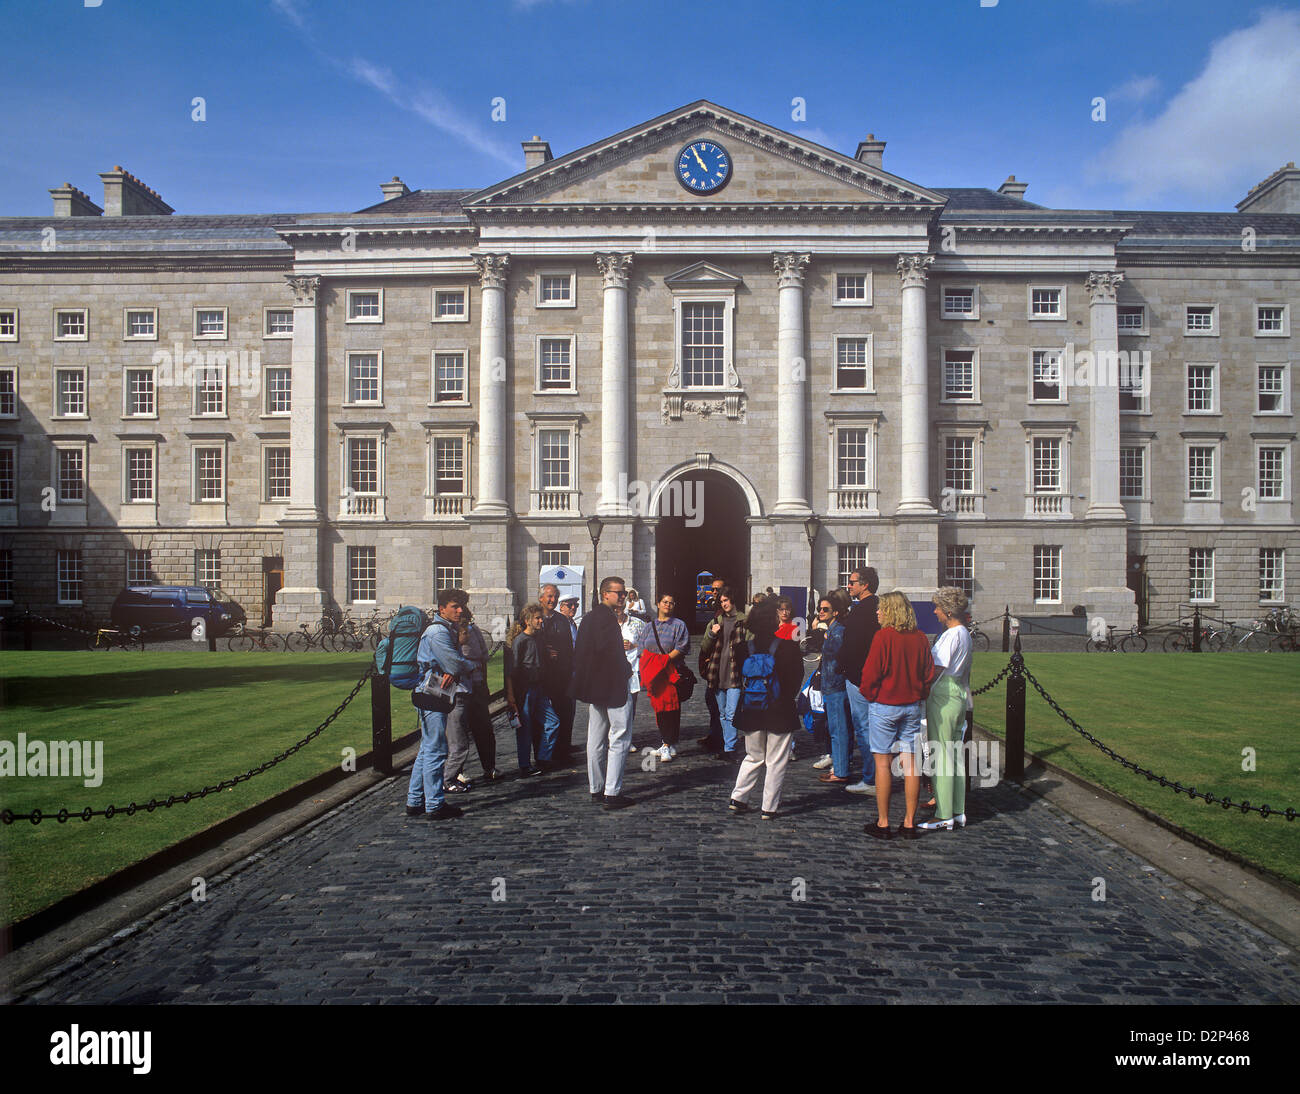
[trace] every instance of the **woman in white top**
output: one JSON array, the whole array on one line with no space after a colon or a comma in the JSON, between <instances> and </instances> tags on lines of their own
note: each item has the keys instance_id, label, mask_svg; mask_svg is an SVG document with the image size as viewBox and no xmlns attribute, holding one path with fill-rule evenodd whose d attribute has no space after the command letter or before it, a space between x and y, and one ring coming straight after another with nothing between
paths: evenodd
<instances>
[{"instance_id":1,"label":"woman in white top","mask_svg":"<svg viewBox=\"0 0 1300 1094\"><path fill-rule=\"evenodd\" d=\"M629 588L626 606L626 612L631 616L640 621L643 621L646 610L645 601L641 599L637 590L633 588Z\"/></svg>"},{"instance_id":2,"label":"woman in white top","mask_svg":"<svg viewBox=\"0 0 1300 1094\"><path fill-rule=\"evenodd\" d=\"M630 735L636 708L638 695L641 689L639 666L640 649L639 642L645 623L631 615L630 610L624 610L617 618L623 638L623 649L633 672L629 680L629 694L627 720ZM634 743L629 747L632 753L638 752Z\"/></svg>"},{"instance_id":3,"label":"woman in white top","mask_svg":"<svg viewBox=\"0 0 1300 1094\"><path fill-rule=\"evenodd\" d=\"M937 618L943 628L932 649L933 662L942 672L932 686L927 701L927 730L935 762L934 785L936 801L935 818L918 826L923 829L952 831L955 826L965 827L965 761L963 742L967 710L970 703L969 684L972 655L971 635L962 622L969 600L956 586L937 589L932 599Z\"/></svg>"}]
</instances>

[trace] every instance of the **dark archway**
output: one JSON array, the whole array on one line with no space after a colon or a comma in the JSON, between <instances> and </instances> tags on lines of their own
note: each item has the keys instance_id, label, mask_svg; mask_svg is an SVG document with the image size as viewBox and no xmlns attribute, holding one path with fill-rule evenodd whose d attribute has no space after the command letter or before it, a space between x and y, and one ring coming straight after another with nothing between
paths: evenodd
<instances>
[{"instance_id":1,"label":"dark archway","mask_svg":"<svg viewBox=\"0 0 1300 1094\"><path fill-rule=\"evenodd\" d=\"M655 534L656 598L664 591L672 592L677 602L677 613L695 633L703 628L694 611L696 574L706 570L735 587L738 598L747 594L750 571L749 505L741 488L731 477L716 471L697 470L684 473L666 484L656 507L659 521Z\"/></svg>"}]
</instances>

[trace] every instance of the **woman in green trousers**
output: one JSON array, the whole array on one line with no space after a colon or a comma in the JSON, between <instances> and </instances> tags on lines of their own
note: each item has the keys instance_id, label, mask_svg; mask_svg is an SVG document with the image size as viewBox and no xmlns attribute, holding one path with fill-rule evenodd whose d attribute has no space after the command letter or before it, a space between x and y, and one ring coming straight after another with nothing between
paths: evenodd
<instances>
[{"instance_id":1,"label":"woman in green trousers","mask_svg":"<svg viewBox=\"0 0 1300 1094\"><path fill-rule=\"evenodd\" d=\"M969 685L972 654L971 635L962 621L969 602L965 594L957 587L942 587L932 597L937 619L944 628L932 648L933 660L942 673L931 687L927 700L927 731L935 761L934 786L936 801L935 819L918 825L921 829L951 831L966 824L965 807L966 772L963 739L970 699Z\"/></svg>"}]
</instances>

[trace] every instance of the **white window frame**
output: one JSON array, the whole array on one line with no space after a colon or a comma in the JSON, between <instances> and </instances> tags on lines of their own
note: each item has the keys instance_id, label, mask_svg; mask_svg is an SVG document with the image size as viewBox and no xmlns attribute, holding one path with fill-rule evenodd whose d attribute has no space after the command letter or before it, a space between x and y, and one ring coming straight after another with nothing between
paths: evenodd
<instances>
[{"instance_id":1,"label":"white window frame","mask_svg":"<svg viewBox=\"0 0 1300 1094\"><path fill-rule=\"evenodd\" d=\"M122 418L133 420L156 420L158 416L158 397L157 368L153 365L126 365L122 372ZM152 413L132 413L131 405L131 377L133 373L147 374L151 380Z\"/></svg>"},{"instance_id":2,"label":"white window frame","mask_svg":"<svg viewBox=\"0 0 1300 1094\"><path fill-rule=\"evenodd\" d=\"M1259 547L1257 551L1257 563L1259 594L1259 604L1286 604L1286 549L1282 547ZM1265 597L1264 579L1265 575L1264 556L1265 551L1277 555L1276 573L1278 580L1275 596Z\"/></svg>"},{"instance_id":3,"label":"white window frame","mask_svg":"<svg viewBox=\"0 0 1300 1094\"><path fill-rule=\"evenodd\" d=\"M978 320L980 311L979 291L977 285L972 283L943 284L940 291L940 318L946 320ZM959 312L951 310L948 305L948 292L969 292L971 297L971 310Z\"/></svg>"},{"instance_id":4,"label":"white window frame","mask_svg":"<svg viewBox=\"0 0 1300 1094\"><path fill-rule=\"evenodd\" d=\"M345 353L345 387L343 407L384 407L384 383L383 350L350 350ZM377 397L373 400L353 400L353 358L375 356L377 370L376 385Z\"/></svg>"},{"instance_id":5,"label":"white window frame","mask_svg":"<svg viewBox=\"0 0 1300 1094\"><path fill-rule=\"evenodd\" d=\"M833 270L831 278L831 302L833 307L872 307L874 290L872 272L869 268L843 267ZM864 297L860 299L841 297L840 277L864 277Z\"/></svg>"},{"instance_id":6,"label":"white window frame","mask_svg":"<svg viewBox=\"0 0 1300 1094\"><path fill-rule=\"evenodd\" d=\"M430 375L430 399L427 405L431 407L458 406L469 406L469 349L434 349L431 354ZM461 362L461 396L455 399L439 399L438 382L438 357L459 357Z\"/></svg>"},{"instance_id":7,"label":"white window frame","mask_svg":"<svg viewBox=\"0 0 1300 1094\"><path fill-rule=\"evenodd\" d=\"M870 333L844 334L837 333L833 337L832 382L832 393L841 394L875 394L874 371L874 336ZM841 344L851 341L866 343L865 382L863 387L841 387L839 374L840 366L839 357Z\"/></svg>"},{"instance_id":8,"label":"white window frame","mask_svg":"<svg viewBox=\"0 0 1300 1094\"><path fill-rule=\"evenodd\" d=\"M345 324L383 324L385 312L384 303L384 290L382 287L345 289ZM357 315L355 309L355 298L363 296L376 296L378 314L373 316L369 315Z\"/></svg>"},{"instance_id":9,"label":"white window frame","mask_svg":"<svg viewBox=\"0 0 1300 1094\"><path fill-rule=\"evenodd\" d=\"M983 484L984 427L978 426L942 425L938 431L938 444L940 512L944 517L960 517L984 516L985 491ZM948 471L948 443L950 439L969 440L971 448L971 486L968 490L950 487L947 481Z\"/></svg>"},{"instance_id":10,"label":"white window frame","mask_svg":"<svg viewBox=\"0 0 1300 1094\"><path fill-rule=\"evenodd\" d=\"M229 393L227 381L227 365L223 362L216 364L204 364L195 366L192 372L192 394L191 417L195 419L227 419L229 415ZM207 379L212 372L216 372L219 382L217 390L220 394L220 410L204 411L202 405L203 381Z\"/></svg>"},{"instance_id":11,"label":"white window frame","mask_svg":"<svg viewBox=\"0 0 1300 1094\"><path fill-rule=\"evenodd\" d=\"M1119 497L1121 502L1146 502L1151 500L1150 487L1150 442L1138 442L1122 437L1119 449ZM1123 456L1124 450L1134 450L1139 453L1141 464L1141 491L1136 495L1124 495Z\"/></svg>"},{"instance_id":12,"label":"white window frame","mask_svg":"<svg viewBox=\"0 0 1300 1094\"><path fill-rule=\"evenodd\" d=\"M1061 322L1067 320L1067 286L1063 284L1035 284L1027 286L1027 318L1032 321ZM1058 311L1053 314L1036 314L1034 310L1034 301L1033 297L1036 292L1053 291L1058 292Z\"/></svg>"},{"instance_id":13,"label":"white window frame","mask_svg":"<svg viewBox=\"0 0 1300 1094\"><path fill-rule=\"evenodd\" d=\"M855 570L860 570L869 566L869 543L838 543L837 548L837 569L838 587L847 588L848 577Z\"/></svg>"},{"instance_id":14,"label":"white window frame","mask_svg":"<svg viewBox=\"0 0 1300 1094\"><path fill-rule=\"evenodd\" d=\"M59 440L51 442L51 454L52 458L51 479L58 508L77 507L85 510L90 495L88 445L87 440ZM81 460L81 498L64 497L60 464L62 453L78 453Z\"/></svg>"},{"instance_id":15,"label":"white window frame","mask_svg":"<svg viewBox=\"0 0 1300 1094\"><path fill-rule=\"evenodd\" d=\"M529 414L531 428L530 485L530 509L532 516L558 513L571 514L581 513L579 477L580 472L581 414L549 414L533 412ZM568 488L543 486L542 467L542 434L549 431L566 432L569 438L569 484Z\"/></svg>"},{"instance_id":16,"label":"white window frame","mask_svg":"<svg viewBox=\"0 0 1300 1094\"><path fill-rule=\"evenodd\" d=\"M377 545L356 544L347 546L346 553L348 603L360 605L371 605L377 603L378 581L378 549ZM357 564L362 559L362 552L369 552L369 576L358 577L359 570ZM371 597L358 596L357 592L364 591L360 587L361 581L368 581L371 586Z\"/></svg>"},{"instance_id":17,"label":"white window frame","mask_svg":"<svg viewBox=\"0 0 1300 1094\"><path fill-rule=\"evenodd\" d=\"M1184 498L1186 503L1217 503L1221 501L1222 453L1222 441L1213 438L1186 439L1184 446L1183 468L1184 472ZM1191 491L1191 449L1209 449L1212 454L1211 494L1207 496L1192 496Z\"/></svg>"},{"instance_id":18,"label":"white window frame","mask_svg":"<svg viewBox=\"0 0 1300 1094\"><path fill-rule=\"evenodd\" d=\"M668 390L686 392L708 393L713 392L737 392L741 390L734 364L734 322L735 290L720 290L713 285L706 289L693 290L684 288L673 288L674 328L674 367ZM722 304L722 383L718 385L685 385L683 342L683 311L686 304Z\"/></svg>"},{"instance_id":19,"label":"white window frame","mask_svg":"<svg viewBox=\"0 0 1300 1094\"><path fill-rule=\"evenodd\" d=\"M468 323L470 319L470 305L471 295L469 286L439 286L433 288L431 294L431 309L432 323ZM463 314L455 315L439 315L439 297L446 294L460 293L463 300Z\"/></svg>"},{"instance_id":20,"label":"white window frame","mask_svg":"<svg viewBox=\"0 0 1300 1094\"><path fill-rule=\"evenodd\" d=\"M1064 544L1034 544L1031 553L1031 591L1034 604L1054 605L1063 603L1064 575ZM1039 580L1040 558L1055 558L1055 597L1039 595ZM1055 555L1040 555L1040 552L1055 552Z\"/></svg>"},{"instance_id":21,"label":"white window frame","mask_svg":"<svg viewBox=\"0 0 1300 1094\"><path fill-rule=\"evenodd\" d=\"M268 418L286 418L292 415L292 368L288 365L266 365L263 370L263 409L261 417ZM290 383L289 392L290 407L286 410L274 410L271 403L272 389L269 373L273 371L282 371L288 374Z\"/></svg>"},{"instance_id":22,"label":"white window frame","mask_svg":"<svg viewBox=\"0 0 1300 1094\"><path fill-rule=\"evenodd\" d=\"M291 500L292 494L292 449L290 445L278 442L262 444L261 473L262 484L261 495L263 504L276 505L288 504ZM282 497L272 497L270 489L271 478L270 469L272 453L287 453L289 458L290 475L286 494Z\"/></svg>"},{"instance_id":23,"label":"white window frame","mask_svg":"<svg viewBox=\"0 0 1300 1094\"><path fill-rule=\"evenodd\" d=\"M53 368L53 384L52 393L53 401L52 418L65 419L83 420L89 418L89 380L88 369L84 366L71 366L61 365ZM82 412L62 413L59 406L61 393L60 373L80 373L82 378L82 391L83 407Z\"/></svg>"},{"instance_id":24,"label":"white window frame","mask_svg":"<svg viewBox=\"0 0 1300 1094\"><path fill-rule=\"evenodd\" d=\"M1027 403L1042 405L1058 405L1068 403L1068 386L1066 376L1065 354L1062 349L1047 347L1034 347L1029 350ZM1035 395L1034 385L1035 381L1035 354L1055 354L1058 371L1058 396L1054 398L1041 398Z\"/></svg>"},{"instance_id":25,"label":"white window frame","mask_svg":"<svg viewBox=\"0 0 1300 1094\"><path fill-rule=\"evenodd\" d=\"M224 505L227 500L227 480L229 472L229 466L227 444L225 440L206 440L192 442L190 454L190 499L192 505ZM220 497L202 498L200 488L200 452L215 450L220 452L221 460Z\"/></svg>"},{"instance_id":26,"label":"white window frame","mask_svg":"<svg viewBox=\"0 0 1300 1094\"><path fill-rule=\"evenodd\" d=\"M1141 368L1141 381L1139 389L1138 406L1134 408L1120 406L1120 413L1131 415L1147 415L1151 414L1150 401L1152 374L1151 362L1143 357L1142 353L1135 351L1126 357L1121 365L1119 380L1124 380L1124 369ZM1125 389L1122 382L1119 386L1120 395L1124 393Z\"/></svg>"},{"instance_id":27,"label":"white window frame","mask_svg":"<svg viewBox=\"0 0 1300 1094\"><path fill-rule=\"evenodd\" d=\"M572 269L542 269L537 271L536 278L536 307L540 309L569 308L576 308L576 271ZM568 286L568 299L547 301L543 297L543 278L563 278L567 280Z\"/></svg>"},{"instance_id":28,"label":"white window frame","mask_svg":"<svg viewBox=\"0 0 1300 1094\"><path fill-rule=\"evenodd\" d=\"M1216 602L1215 589L1215 549L1203 547L1188 547L1188 603L1195 604L1212 604ZM1201 597L1192 596L1193 573L1192 556L1193 551L1205 552L1204 557L1208 558L1209 595Z\"/></svg>"},{"instance_id":29,"label":"white window frame","mask_svg":"<svg viewBox=\"0 0 1300 1094\"><path fill-rule=\"evenodd\" d=\"M1221 412L1221 399L1220 366L1218 362L1190 362L1185 362L1184 381L1183 414L1187 416L1218 416ZM1191 372L1192 368L1203 369L1208 367L1211 371L1212 396L1210 409L1191 409Z\"/></svg>"},{"instance_id":30,"label":"white window frame","mask_svg":"<svg viewBox=\"0 0 1300 1094\"><path fill-rule=\"evenodd\" d=\"M980 370L980 352L978 347L945 347L941 352L940 393L939 403L951 405L977 405L981 403ZM949 361L947 356L951 353L972 354L971 362L972 374L972 394L970 398L949 398L947 381Z\"/></svg>"},{"instance_id":31,"label":"white window frame","mask_svg":"<svg viewBox=\"0 0 1300 1094\"><path fill-rule=\"evenodd\" d=\"M386 520L386 447L387 429L383 426L347 427L340 431L340 473L338 514L340 520ZM357 491L352 486L352 441L371 440L375 442L376 465L376 489L372 491Z\"/></svg>"},{"instance_id":32,"label":"white window frame","mask_svg":"<svg viewBox=\"0 0 1300 1094\"><path fill-rule=\"evenodd\" d=\"M464 547L459 544L438 544L433 547L433 572L435 599L437 593L446 588L464 588ZM457 551L460 555L459 565L439 566L439 552ZM441 579L439 573L444 570L456 575L445 580Z\"/></svg>"},{"instance_id":33,"label":"white window frame","mask_svg":"<svg viewBox=\"0 0 1300 1094\"><path fill-rule=\"evenodd\" d=\"M1291 414L1291 371L1289 362L1256 362L1255 415L1268 417L1287 416ZM1279 408L1274 410L1260 410L1260 397L1263 393L1261 389L1261 369L1280 369L1281 377L1281 386Z\"/></svg>"},{"instance_id":34,"label":"white window frame","mask_svg":"<svg viewBox=\"0 0 1300 1094\"><path fill-rule=\"evenodd\" d=\"M1206 302L1187 302L1184 306L1184 325L1183 332L1185 337L1219 337L1219 310L1217 304ZM1211 325L1209 329L1192 329L1190 325L1191 313L1192 308L1202 309L1209 308L1211 313Z\"/></svg>"},{"instance_id":35,"label":"white window frame","mask_svg":"<svg viewBox=\"0 0 1300 1094\"><path fill-rule=\"evenodd\" d=\"M224 341L228 339L229 331L229 323L228 308L209 305L194 307L193 311L192 332L194 340L211 341ZM201 333L200 316L209 313L221 313L221 332L209 333Z\"/></svg>"},{"instance_id":36,"label":"white window frame","mask_svg":"<svg viewBox=\"0 0 1300 1094\"><path fill-rule=\"evenodd\" d=\"M1118 304L1116 317L1117 327L1117 333L1119 337L1146 337L1150 334L1148 317L1149 313L1146 304L1128 304ZM1136 309L1141 315L1141 325L1137 328L1124 327L1119 324L1119 309Z\"/></svg>"},{"instance_id":37,"label":"white window frame","mask_svg":"<svg viewBox=\"0 0 1300 1094\"><path fill-rule=\"evenodd\" d=\"M430 518L451 518L463 516L472 505L472 451L470 430L465 428L431 429L427 435L426 472L427 476L425 494L427 501L427 510ZM462 469L460 491L439 491L437 469L437 454L439 441L457 440L460 444Z\"/></svg>"},{"instance_id":38,"label":"white window frame","mask_svg":"<svg viewBox=\"0 0 1300 1094\"><path fill-rule=\"evenodd\" d=\"M1254 336L1261 338L1290 338L1290 311L1289 304L1281 301L1256 301L1255 306ZM1281 329L1276 331L1265 331L1260 329L1260 311L1264 308L1276 309L1280 308L1282 312L1281 323Z\"/></svg>"},{"instance_id":39,"label":"white window frame","mask_svg":"<svg viewBox=\"0 0 1300 1094\"><path fill-rule=\"evenodd\" d=\"M89 340L89 329L88 308L60 307L53 309L53 340L57 342L84 342ZM60 333L62 315L80 314L82 322L82 331L78 334L65 335Z\"/></svg>"},{"instance_id":40,"label":"white window frame","mask_svg":"<svg viewBox=\"0 0 1300 1094\"><path fill-rule=\"evenodd\" d=\"M875 414L838 413L828 417L828 462L829 474L827 512L834 515L879 516L879 416ZM840 437L847 430L865 430L866 484L846 484L841 480L840 449Z\"/></svg>"},{"instance_id":41,"label":"white window frame","mask_svg":"<svg viewBox=\"0 0 1300 1094\"><path fill-rule=\"evenodd\" d=\"M571 543L548 542L538 544L539 570L551 566L570 566L572 553Z\"/></svg>"},{"instance_id":42,"label":"white window frame","mask_svg":"<svg viewBox=\"0 0 1300 1094\"><path fill-rule=\"evenodd\" d=\"M262 338L269 340L292 339L295 322L294 307L268 307L263 307ZM273 331L270 327L270 318L273 313L277 314L286 313L290 316L290 331Z\"/></svg>"},{"instance_id":43,"label":"white window frame","mask_svg":"<svg viewBox=\"0 0 1300 1094\"><path fill-rule=\"evenodd\" d=\"M158 307L129 306L123 308L123 341L158 341ZM131 315L148 313L152 321L152 334L133 334L131 328Z\"/></svg>"},{"instance_id":44,"label":"white window frame","mask_svg":"<svg viewBox=\"0 0 1300 1094\"><path fill-rule=\"evenodd\" d=\"M535 338L535 385L533 393L535 396L566 395L577 394L576 377L577 370L576 351L576 334L538 334ZM543 342L564 342L568 344L569 367L569 384L565 387L543 387Z\"/></svg>"},{"instance_id":45,"label":"white window frame","mask_svg":"<svg viewBox=\"0 0 1300 1094\"><path fill-rule=\"evenodd\" d=\"M129 587L139 587L153 585L157 583L155 571L152 564L152 552L150 548L133 548L125 548L124 559L124 582ZM138 569L139 565L143 560L144 566L144 576L140 578Z\"/></svg>"},{"instance_id":46,"label":"white window frame","mask_svg":"<svg viewBox=\"0 0 1300 1094\"><path fill-rule=\"evenodd\" d=\"M80 605L84 603L85 585L85 561L83 551L79 549L56 549L56 600L59 605ZM76 564L76 582L80 588L81 596L74 598L67 598L63 597L64 584L65 560L68 564L70 570L73 560Z\"/></svg>"},{"instance_id":47,"label":"white window frame","mask_svg":"<svg viewBox=\"0 0 1300 1094\"><path fill-rule=\"evenodd\" d=\"M0 498L0 511L5 511L4 517L0 519L0 524L10 525L16 522L16 510L19 499L19 490L21 478L21 470L19 458L19 447L18 443L0 442L0 451L8 451L13 455L11 460L13 477L11 484L13 497L9 498Z\"/></svg>"},{"instance_id":48,"label":"white window frame","mask_svg":"<svg viewBox=\"0 0 1300 1094\"><path fill-rule=\"evenodd\" d=\"M7 315L11 315L13 329L11 333L6 333L0 330L0 342L16 342L20 340L20 309L16 307L5 306L0 308L0 317Z\"/></svg>"},{"instance_id":49,"label":"white window frame","mask_svg":"<svg viewBox=\"0 0 1300 1094\"><path fill-rule=\"evenodd\" d=\"M953 544L944 544L943 573L942 585L959 587L964 591L969 599L973 599L976 585L975 556L975 544ZM955 577L954 554L957 550L968 554L969 576ZM966 568L967 561L964 557L961 567Z\"/></svg>"},{"instance_id":50,"label":"white window frame","mask_svg":"<svg viewBox=\"0 0 1300 1094\"><path fill-rule=\"evenodd\" d=\"M121 497L123 506L146 505L155 505L158 500L158 455L156 443L142 444L133 442L122 444L122 485ZM149 496L145 498L134 498L130 497L131 487L130 459L133 452L148 452L150 456Z\"/></svg>"},{"instance_id":51,"label":"white window frame","mask_svg":"<svg viewBox=\"0 0 1300 1094\"><path fill-rule=\"evenodd\" d=\"M210 592L221 589L223 576L223 560L220 548L194 548L193 557L194 585L202 587Z\"/></svg>"},{"instance_id":52,"label":"white window frame","mask_svg":"<svg viewBox=\"0 0 1300 1094\"><path fill-rule=\"evenodd\" d=\"M12 392L13 410L5 411L0 407L0 420L14 420L19 417L18 409L21 404L20 369L17 364L9 365L0 365L0 375L9 374L12 379Z\"/></svg>"},{"instance_id":53,"label":"white window frame","mask_svg":"<svg viewBox=\"0 0 1300 1094\"><path fill-rule=\"evenodd\" d=\"M1026 428L1025 497L1025 518L1030 519L1071 519L1071 445L1073 429L1070 425L1049 425L1030 423ZM1058 442L1059 462L1059 482L1056 490L1037 490L1035 484L1034 447L1037 440L1054 440Z\"/></svg>"},{"instance_id":54,"label":"white window frame","mask_svg":"<svg viewBox=\"0 0 1300 1094\"><path fill-rule=\"evenodd\" d=\"M1291 447L1289 442L1277 440L1256 440L1253 447L1254 457L1254 485L1256 492L1256 497L1259 502L1270 502L1276 504L1291 502ZM1281 450L1280 469L1281 473L1280 492L1278 496L1265 496L1261 474L1260 459L1262 449L1274 449Z\"/></svg>"}]
</instances>

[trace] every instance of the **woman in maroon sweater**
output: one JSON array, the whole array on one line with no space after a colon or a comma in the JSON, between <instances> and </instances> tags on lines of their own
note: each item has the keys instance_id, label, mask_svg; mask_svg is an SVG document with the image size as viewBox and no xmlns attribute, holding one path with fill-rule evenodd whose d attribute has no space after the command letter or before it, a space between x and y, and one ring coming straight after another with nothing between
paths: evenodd
<instances>
[{"instance_id":1,"label":"woman in maroon sweater","mask_svg":"<svg viewBox=\"0 0 1300 1094\"><path fill-rule=\"evenodd\" d=\"M880 597L877 612L881 628L874 638L863 671L860 689L870 705L870 746L875 758L878 819L864 826L869 835L886 840L893 835L889 822L892 753L897 746L904 775L906 816L898 832L907 839L920 838L914 820L919 797L920 778L914 758L918 747L923 703L937 674L926 636L917 629L915 614L905 595L896 591Z\"/></svg>"}]
</instances>

